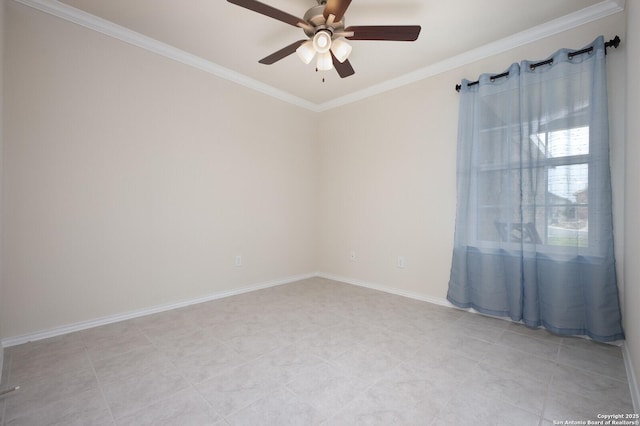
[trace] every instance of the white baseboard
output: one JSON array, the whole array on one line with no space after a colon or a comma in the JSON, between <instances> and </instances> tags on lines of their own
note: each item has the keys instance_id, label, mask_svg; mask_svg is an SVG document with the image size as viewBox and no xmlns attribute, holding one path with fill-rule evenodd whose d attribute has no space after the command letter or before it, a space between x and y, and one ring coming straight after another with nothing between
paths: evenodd
<instances>
[{"instance_id":1,"label":"white baseboard","mask_svg":"<svg viewBox=\"0 0 640 426\"><path fill-rule=\"evenodd\" d=\"M414 299L452 308L460 309L443 298L432 297L406 291L395 288L373 283L371 283L347 277L343 277L331 274L319 272L316 276L354 285ZM623 356L628 382L629 382L631 397L635 413L640 413L640 390L631 361L631 356L626 343L622 343L622 350ZM466 311L482 315L484 315L472 309L466 309ZM500 319L511 320L506 318L494 317Z\"/></svg>"},{"instance_id":2,"label":"white baseboard","mask_svg":"<svg viewBox=\"0 0 640 426\"><path fill-rule=\"evenodd\" d=\"M339 276L327 273L319 272L316 276L358 286L380 291L409 298L443 306L459 309L444 298L433 297L407 291L374 283L367 282L351 278Z\"/></svg>"},{"instance_id":3,"label":"white baseboard","mask_svg":"<svg viewBox=\"0 0 640 426\"><path fill-rule=\"evenodd\" d=\"M631 397L635 414L636 413L640 413L640 390L637 379L635 373L634 367L631 360L632 360L631 354L629 351L628 346L625 342L622 346L622 350L624 362L625 367L630 389Z\"/></svg>"},{"instance_id":4,"label":"white baseboard","mask_svg":"<svg viewBox=\"0 0 640 426\"><path fill-rule=\"evenodd\" d=\"M0 372L2 371L4 356L4 348L57 336L91 328L179 308L267 288L315 277L319 277L401 296L434 304L459 309L445 299L428 296L378 284L332 274L317 272L288 277L256 284L224 292L216 293L202 297L191 299L169 304L161 305L76 323L24 335L5 338L0 341ZM640 391L631 360L631 355L626 344L622 344L622 351L634 409L636 413L640 413Z\"/></svg>"},{"instance_id":5,"label":"white baseboard","mask_svg":"<svg viewBox=\"0 0 640 426\"><path fill-rule=\"evenodd\" d=\"M213 294L201 297L168 304L155 306L129 312L111 315L91 320L65 325L42 331L23 335L4 338L0 341L0 350L21 344L44 339L121 321L179 308L236 295L289 283L317 276L317 273L308 273L260 283L228 291Z\"/></svg>"}]
</instances>

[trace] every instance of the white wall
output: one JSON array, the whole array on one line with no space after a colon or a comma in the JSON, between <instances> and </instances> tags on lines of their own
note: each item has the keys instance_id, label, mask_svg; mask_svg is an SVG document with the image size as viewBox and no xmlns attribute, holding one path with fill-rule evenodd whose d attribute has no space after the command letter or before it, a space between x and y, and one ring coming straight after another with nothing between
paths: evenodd
<instances>
[{"instance_id":1,"label":"white wall","mask_svg":"<svg viewBox=\"0 0 640 426\"><path fill-rule=\"evenodd\" d=\"M640 74L640 5L633 1L626 1L628 34L625 42L628 53L627 60L627 104L626 149L626 194L625 225L626 243L625 252L628 260L625 264L624 273L626 288L624 304L624 323L627 340L626 344L635 377L635 396L638 397L638 381L640 377L640 266L639 260L640 256L640 193L637 186L640 181L640 135L640 82L638 78ZM636 410L640 410L640 401L635 399Z\"/></svg>"},{"instance_id":2,"label":"white wall","mask_svg":"<svg viewBox=\"0 0 640 426\"><path fill-rule=\"evenodd\" d=\"M526 59L543 59L561 47L581 48L601 34L608 40L617 34L624 38L625 16L621 13L522 47L356 103L323 113L322 120L330 125L323 125L320 142L321 182L319 247L319 270L328 274L390 288L424 298L444 301L447 291L452 253L456 199L455 175L458 98L453 86L463 78L475 79L482 72L503 72L511 63ZM623 207L624 203L624 92L625 56L623 51L613 51L609 57L611 148L613 174L616 241L619 269L624 265ZM396 267L397 256L405 256L406 264L404 270ZM350 250L356 251L356 261L349 260ZM620 273L620 288L624 276Z\"/></svg>"},{"instance_id":3,"label":"white wall","mask_svg":"<svg viewBox=\"0 0 640 426\"><path fill-rule=\"evenodd\" d=\"M0 311L5 339L96 318L213 294L313 271L317 182L316 146L307 138L298 137L315 128L317 115L11 1L6 10L4 169L4 290ZM244 266L236 269L233 256L243 255Z\"/></svg>"}]
</instances>

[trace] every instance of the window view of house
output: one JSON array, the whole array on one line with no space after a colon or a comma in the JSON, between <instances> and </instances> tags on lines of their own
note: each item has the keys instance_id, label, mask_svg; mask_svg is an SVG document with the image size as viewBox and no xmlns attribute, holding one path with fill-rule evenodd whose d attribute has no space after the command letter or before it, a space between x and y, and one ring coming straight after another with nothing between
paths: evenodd
<instances>
[{"instance_id":1,"label":"window view of house","mask_svg":"<svg viewBox=\"0 0 640 426\"><path fill-rule=\"evenodd\" d=\"M478 153L479 159L477 197L477 228L479 244L504 242L540 244L559 247L566 246L589 247L589 127L577 127L530 134L527 144L520 145L520 129L493 128L485 132ZM531 161L531 167L520 169L520 157L523 162ZM513 200L522 197L522 209L515 207Z\"/></svg>"},{"instance_id":2,"label":"window view of house","mask_svg":"<svg viewBox=\"0 0 640 426\"><path fill-rule=\"evenodd\" d=\"M588 247L588 194L589 168L588 164L589 144L589 127L584 127L537 134L531 139L539 142L540 149L545 148L545 156L551 160L546 170L547 188L545 206L541 208L542 212L535 218L543 220L547 245ZM563 165L557 165L559 161Z\"/></svg>"}]
</instances>

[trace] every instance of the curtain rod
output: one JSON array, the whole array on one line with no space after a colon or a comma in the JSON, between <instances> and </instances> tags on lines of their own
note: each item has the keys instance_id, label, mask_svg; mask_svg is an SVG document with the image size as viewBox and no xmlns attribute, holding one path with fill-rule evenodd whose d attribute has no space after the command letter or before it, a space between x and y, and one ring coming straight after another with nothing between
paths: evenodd
<instances>
[{"instance_id":1,"label":"curtain rod","mask_svg":"<svg viewBox=\"0 0 640 426\"><path fill-rule=\"evenodd\" d=\"M613 39L605 43L605 54L606 52L606 48L611 47L618 48L621 41L620 37L616 35ZM593 46L580 50L568 53L569 60L575 56L593 51ZM553 63L553 59L550 59L536 63L530 65L530 69L532 70L539 66L545 65ZM505 77L509 75L508 71L501 74L494 75L490 77L491 81L496 80L494 79ZM479 84L479 80L467 83L467 87ZM458 93L462 87L460 84L456 84L455 89Z\"/></svg>"}]
</instances>

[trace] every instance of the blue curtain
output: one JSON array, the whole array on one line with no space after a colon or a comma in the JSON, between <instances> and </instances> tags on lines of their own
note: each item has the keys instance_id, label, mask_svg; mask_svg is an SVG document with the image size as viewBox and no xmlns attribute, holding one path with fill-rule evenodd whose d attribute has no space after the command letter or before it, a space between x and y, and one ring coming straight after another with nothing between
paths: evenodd
<instances>
[{"instance_id":1,"label":"blue curtain","mask_svg":"<svg viewBox=\"0 0 640 426\"><path fill-rule=\"evenodd\" d=\"M457 213L451 273L447 298L454 305L492 315L508 317L532 327L543 326L555 333L563 335L585 335L602 342L624 339L622 327L614 260L604 39L600 36L588 47L590 52L573 55L569 49L559 50L541 65L537 62L525 61L511 65L505 78L483 74L475 85L464 79L461 86L457 155Z\"/></svg>"}]
</instances>

